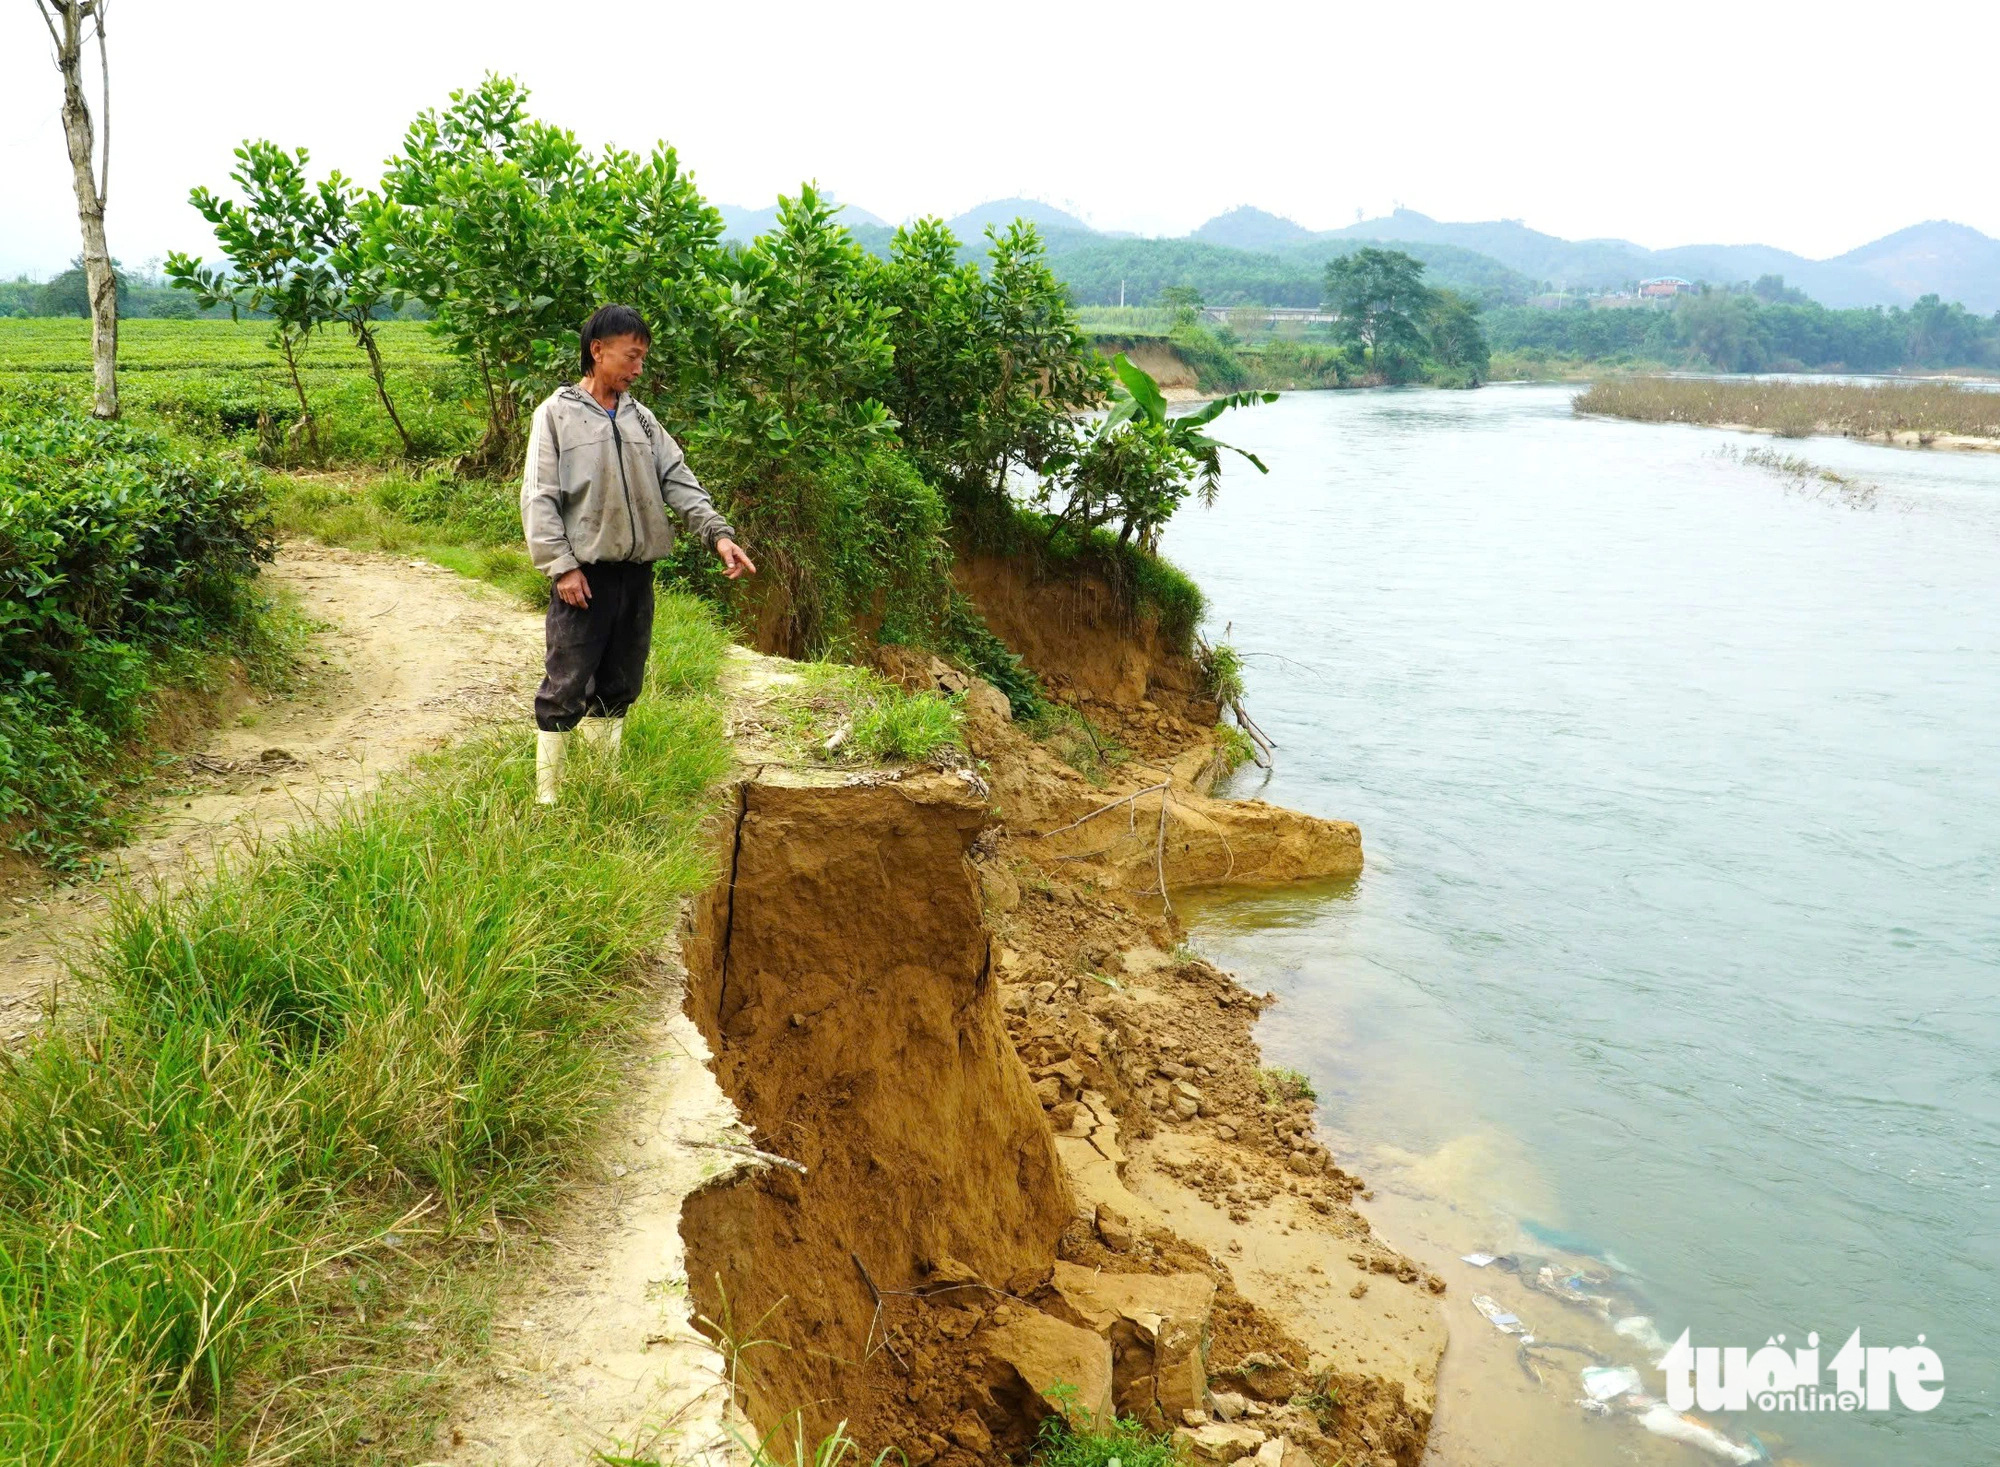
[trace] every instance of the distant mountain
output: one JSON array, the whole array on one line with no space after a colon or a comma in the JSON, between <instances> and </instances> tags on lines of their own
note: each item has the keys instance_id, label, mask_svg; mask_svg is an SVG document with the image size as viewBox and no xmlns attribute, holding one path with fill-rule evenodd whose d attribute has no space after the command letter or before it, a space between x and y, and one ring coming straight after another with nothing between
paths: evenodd
<instances>
[{"instance_id":1,"label":"distant mountain","mask_svg":"<svg viewBox=\"0 0 2000 1467\"><path fill-rule=\"evenodd\" d=\"M1887 288L1912 298L1933 292L1947 301L1959 300L1971 310L1982 313L2000 310L2000 242L1970 227L1948 221L1928 221L1893 233L1838 257L1828 264L1844 265L1867 274Z\"/></svg>"},{"instance_id":2,"label":"distant mountain","mask_svg":"<svg viewBox=\"0 0 2000 1467\"><path fill-rule=\"evenodd\" d=\"M1698 244L1655 251L1621 239L1567 240L1529 228L1519 220L1445 223L1410 209L1321 233L1247 204L1219 215L1180 239L1148 239L1095 229L1068 211L1040 201L1017 197L986 202L948 221L960 240L980 252L986 227L1022 218L1037 225L1081 302L1116 301L1121 280L1128 300L1150 301L1162 284L1197 284L1213 303L1316 304L1318 275L1331 255L1367 242L1394 245L1425 261L1431 279L1491 303L1520 299L1545 287L1613 289L1653 276L1672 275L1715 284L1735 284L1774 274L1828 307L1907 305L1931 292L1983 315L2000 309L2000 242L1962 224L1931 220L1822 261L1763 245ZM841 216L867 248L885 253L892 228L874 215L849 205ZM720 206L730 239L749 239L775 222L775 211Z\"/></svg>"},{"instance_id":3,"label":"distant mountain","mask_svg":"<svg viewBox=\"0 0 2000 1467\"><path fill-rule=\"evenodd\" d=\"M1516 220L1447 224L1407 209L1330 232L1332 237L1378 240L1417 240L1456 245L1488 256L1516 270L1572 289L1613 288L1640 278L1668 274L1725 285L1775 273L1826 306L1908 305L1923 294L1934 293L1983 314L2000 308L2000 243L1967 226L1941 221L1917 225L1829 260L1816 260L1764 245L1691 245L1655 251L1617 239L1570 241L1531 230Z\"/></svg>"},{"instance_id":4,"label":"distant mountain","mask_svg":"<svg viewBox=\"0 0 2000 1467\"><path fill-rule=\"evenodd\" d=\"M1316 238L1315 233L1289 219L1246 205L1210 219L1188 237L1199 242L1249 250L1269 250L1309 242Z\"/></svg>"},{"instance_id":5,"label":"distant mountain","mask_svg":"<svg viewBox=\"0 0 2000 1467\"><path fill-rule=\"evenodd\" d=\"M776 204L760 209L718 203L715 207L724 219L724 239L746 242L771 229L776 223L778 210ZM841 204L840 221L849 227L864 226L887 227L885 221L868 211L852 204Z\"/></svg>"},{"instance_id":6,"label":"distant mountain","mask_svg":"<svg viewBox=\"0 0 2000 1467\"><path fill-rule=\"evenodd\" d=\"M961 241L979 241L988 225L1005 225L1017 218L1026 219L1045 235L1062 234L1095 234L1099 233L1080 218L1052 205L1040 201L1017 197L983 203L946 222Z\"/></svg>"}]
</instances>

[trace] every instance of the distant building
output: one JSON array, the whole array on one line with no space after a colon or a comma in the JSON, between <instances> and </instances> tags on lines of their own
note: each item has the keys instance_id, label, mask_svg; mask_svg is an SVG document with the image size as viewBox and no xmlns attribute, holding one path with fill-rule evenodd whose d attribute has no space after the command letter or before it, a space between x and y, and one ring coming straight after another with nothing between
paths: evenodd
<instances>
[{"instance_id":1,"label":"distant building","mask_svg":"<svg viewBox=\"0 0 2000 1467\"><path fill-rule=\"evenodd\" d=\"M1650 299L1667 298L1695 292L1695 285L1684 278L1668 276L1639 281L1638 292L1641 297Z\"/></svg>"}]
</instances>

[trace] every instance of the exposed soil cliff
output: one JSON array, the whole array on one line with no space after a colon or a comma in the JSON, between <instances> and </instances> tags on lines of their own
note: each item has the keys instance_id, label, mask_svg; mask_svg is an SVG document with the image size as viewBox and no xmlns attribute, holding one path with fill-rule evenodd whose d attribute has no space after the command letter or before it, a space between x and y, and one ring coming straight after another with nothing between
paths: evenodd
<instances>
[{"instance_id":1,"label":"exposed soil cliff","mask_svg":"<svg viewBox=\"0 0 2000 1467\"><path fill-rule=\"evenodd\" d=\"M759 1431L816 1440L844 1419L867 1449L896 1446L914 1462L985 1463L1024 1451L1059 1384L1084 1414L1126 1413L1180 1435L1194 1457L1284 1467L1416 1463L1422 1452L1443 1336L1430 1295L1442 1285L1379 1244L1349 1204L1359 1186L1313 1138L1310 1103L1266 1094L1250 1032L1264 1002L1185 950L1148 886L1353 873L1361 857L1354 827L1206 795L1213 752L1191 726L1176 761L1124 768L1111 789L1095 789L1008 723L990 697L975 699L973 743L992 788L969 770L841 774L786 769L751 752L727 840L730 872L688 924L688 1012L713 1049L715 1074L764 1149L789 1161L717 1180L690 1198L681 1214L689 1286ZM1127 792L1139 797L1100 818L1084 818Z\"/></svg>"},{"instance_id":2,"label":"exposed soil cliff","mask_svg":"<svg viewBox=\"0 0 2000 1467\"><path fill-rule=\"evenodd\" d=\"M1131 713L1145 704L1187 725L1186 735L1214 725L1218 707L1201 690L1200 677L1193 660L1177 649L1150 613L1133 611L1130 596L1098 574L1064 567L1039 576L1025 558L963 553L954 563L953 577L1000 637L1059 695Z\"/></svg>"}]
</instances>

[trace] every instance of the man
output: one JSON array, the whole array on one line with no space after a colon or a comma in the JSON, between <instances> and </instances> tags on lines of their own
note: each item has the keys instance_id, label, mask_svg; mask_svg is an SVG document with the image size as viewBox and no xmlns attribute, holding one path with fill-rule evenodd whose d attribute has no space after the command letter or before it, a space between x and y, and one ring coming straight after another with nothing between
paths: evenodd
<instances>
[{"instance_id":1,"label":"man","mask_svg":"<svg viewBox=\"0 0 2000 1467\"><path fill-rule=\"evenodd\" d=\"M628 392L641 375L651 342L650 330L636 311L620 304L597 309L581 329L581 381L556 391L534 411L519 505L531 561L554 582L546 620L546 674L536 696L538 804L555 804L569 733L584 721L585 737L615 757L622 742L622 718L640 692L650 647L653 601L652 563L670 555L674 532L668 507L718 556L732 581L757 569L686 464L681 448Z\"/></svg>"}]
</instances>

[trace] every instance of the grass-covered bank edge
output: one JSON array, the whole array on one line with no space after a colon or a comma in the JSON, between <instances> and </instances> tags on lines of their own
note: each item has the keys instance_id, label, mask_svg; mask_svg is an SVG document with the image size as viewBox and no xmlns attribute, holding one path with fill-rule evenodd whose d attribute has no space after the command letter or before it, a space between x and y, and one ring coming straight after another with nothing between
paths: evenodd
<instances>
[{"instance_id":1,"label":"grass-covered bank edge","mask_svg":"<svg viewBox=\"0 0 2000 1467\"><path fill-rule=\"evenodd\" d=\"M305 827L174 895L122 901L105 944L78 975L87 996L79 1017L10 1059L0 1077L0 1435L7 1461L118 1466L174 1460L400 1460L429 1428L427 1364L453 1349L452 1330L411 1312L437 1302L437 1270L480 1261L482 1223L534 1208L576 1153L618 1080L618 1062L648 988L644 962L683 897L714 878L714 848L704 828L730 760L716 680L726 639L711 610L689 597L660 600L650 694L632 712L617 774L580 753L560 808L534 807L529 740L517 731L478 739L424 763L330 824Z\"/></svg>"}]
</instances>

